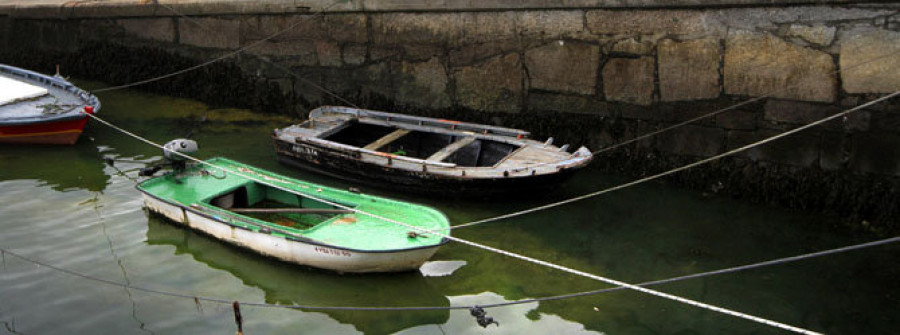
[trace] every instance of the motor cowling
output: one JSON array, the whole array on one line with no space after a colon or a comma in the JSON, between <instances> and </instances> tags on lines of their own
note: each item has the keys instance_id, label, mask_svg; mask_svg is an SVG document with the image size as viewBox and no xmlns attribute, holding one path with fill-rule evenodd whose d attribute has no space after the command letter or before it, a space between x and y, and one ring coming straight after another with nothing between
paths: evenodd
<instances>
[{"instance_id":1,"label":"motor cowling","mask_svg":"<svg viewBox=\"0 0 900 335\"><path fill-rule=\"evenodd\" d=\"M198 151L198 146L195 141L187 139L175 139L166 143L163 150L165 159L172 162L179 162L184 161L187 159L180 155L176 154L176 152L181 154L190 155Z\"/></svg>"}]
</instances>

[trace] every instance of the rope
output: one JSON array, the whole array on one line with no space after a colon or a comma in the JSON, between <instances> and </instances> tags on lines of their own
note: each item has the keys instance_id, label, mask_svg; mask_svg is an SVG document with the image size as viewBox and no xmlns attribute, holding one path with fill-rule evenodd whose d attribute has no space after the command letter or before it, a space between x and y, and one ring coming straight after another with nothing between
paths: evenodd
<instances>
[{"instance_id":1,"label":"rope","mask_svg":"<svg viewBox=\"0 0 900 335\"><path fill-rule=\"evenodd\" d=\"M234 56L268 41L288 31L293 29L306 22L320 15L325 11L339 4L343 0L337 0L310 16L293 23L286 28L260 40L256 41L234 51L200 64L167 74L127 84L98 89L91 92L96 93L110 91L128 88L141 85L160 80L172 77L199 69L220 61ZM171 7L169 9L174 11Z\"/></svg>"},{"instance_id":2,"label":"rope","mask_svg":"<svg viewBox=\"0 0 900 335\"><path fill-rule=\"evenodd\" d=\"M433 231L422 228L377 215L369 213L307 194L299 193L257 178L245 175L229 169L220 167L176 151L168 151L190 160L219 170L228 172L286 192L294 194L350 211L409 228L416 231L432 234L446 239L528 262L618 286L622 286L640 292L672 300L686 304L753 321L782 329L804 334L817 334L810 331L743 313L653 290L616 280L596 275L507 251ZM136 138L144 142L165 150L162 146L131 133L109 123L92 114L84 113L94 119L117 130Z\"/></svg>"},{"instance_id":3,"label":"rope","mask_svg":"<svg viewBox=\"0 0 900 335\"><path fill-rule=\"evenodd\" d=\"M900 236L890 238L848 246L811 253L723 269L640 283L638 286L652 286L717 275L732 273L776 265L784 264L814 258L900 242ZM4 248L0 248L0 254L4 255L8 254L24 261L87 280L118 287L155 294L179 298L183 298L216 303L233 304L232 300L191 295L147 288L95 277L41 262L19 254ZM241 305L272 308L319 310L368 311L430 311L468 309L474 306L415 306L399 307L381 306L377 307L367 306L324 306L302 305L283 305L264 303L240 302ZM483 308L495 308L530 303L564 299L587 296L622 290L625 287L612 287L612 288L539 298L526 299L508 302L478 305Z\"/></svg>"},{"instance_id":4,"label":"rope","mask_svg":"<svg viewBox=\"0 0 900 335\"><path fill-rule=\"evenodd\" d=\"M479 224L510 218L559 206L615 191L673 174L682 171L717 160L776 140L824 123L839 118L863 108L879 103L894 97L900 94L900 90L888 95L853 108L849 109L800 127L785 132L738 148L670 170L626 183L594 192L557 202L503 215L462 224L451 227L451 229L473 226Z\"/></svg>"}]
</instances>

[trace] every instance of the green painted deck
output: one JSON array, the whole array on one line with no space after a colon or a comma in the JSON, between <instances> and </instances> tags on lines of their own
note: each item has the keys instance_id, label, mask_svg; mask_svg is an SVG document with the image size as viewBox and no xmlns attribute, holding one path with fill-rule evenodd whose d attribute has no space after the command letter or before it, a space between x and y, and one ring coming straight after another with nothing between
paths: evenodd
<instances>
[{"instance_id":1,"label":"green painted deck","mask_svg":"<svg viewBox=\"0 0 900 335\"><path fill-rule=\"evenodd\" d=\"M276 174L224 158L214 158L206 161L226 172L207 166L190 166L185 173L177 177L169 174L144 181L136 187L142 191L172 204L188 208L219 219L225 220L234 225L257 231L264 227L270 229L272 235L308 239L333 246L366 251L382 251L426 247L440 244L443 238L430 234L409 237L412 229L359 213L333 215L309 228L299 225L291 227L239 214L214 206L211 202L217 197L231 193L241 188L245 189L248 203L252 205L261 201L275 201L291 207L314 208L336 208L329 205L300 195L305 195L344 205L351 208L432 231L449 234L449 222L443 214L433 208L374 196L349 192L298 180ZM247 177L265 181L282 189L274 188L257 182Z\"/></svg>"}]
</instances>

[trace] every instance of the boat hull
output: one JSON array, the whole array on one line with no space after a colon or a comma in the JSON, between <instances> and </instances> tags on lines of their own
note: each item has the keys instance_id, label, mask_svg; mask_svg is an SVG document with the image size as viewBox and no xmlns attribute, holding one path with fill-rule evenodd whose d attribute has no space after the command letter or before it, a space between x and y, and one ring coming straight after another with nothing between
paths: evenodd
<instances>
[{"instance_id":1,"label":"boat hull","mask_svg":"<svg viewBox=\"0 0 900 335\"><path fill-rule=\"evenodd\" d=\"M44 144L71 145L77 142L89 118L88 114L99 112L101 105L97 97L79 88L58 75L52 76L7 65L0 64L0 119L0 144Z\"/></svg>"},{"instance_id":2,"label":"boat hull","mask_svg":"<svg viewBox=\"0 0 900 335\"><path fill-rule=\"evenodd\" d=\"M395 272L416 270L437 252L440 245L411 249L380 251L375 252L350 249L321 244L306 240L295 240L249 230L229 224L226 219L174 204L144 193L145 207L152 212L159 214L178 224L183 225L227 243L287 262L345 273Z\"/></svg>"},{"instance_id":3,"label":"boat hull","mask_svg":"<svg viewBox=\"0 0 900 335\"><path fill-rule=\"evenodd\" d=\"M504 177L471 177L437 174L426 171L413 171L409 169L396 168L365 162L347 153L306 143L300 144L292 144L275 138L275 150L280 163L305 170L361 184L394 190L443 197L466 197L533 196L541 193L570 178L578 169L562 169L555 173L534 175L516 174Z\"/></svg>"},{"instance_id":4,"label":"boat hull","mask_svg":"<svg viewBox=\"0 0 900 335\"><path fill-rule=\"evenodd\" d=\"M88 120L87 116L77 119L16 125L0 125L0 143L23 144L45 144L68 145L76 143L82 132Z\"/></svg>"}]
</instances>

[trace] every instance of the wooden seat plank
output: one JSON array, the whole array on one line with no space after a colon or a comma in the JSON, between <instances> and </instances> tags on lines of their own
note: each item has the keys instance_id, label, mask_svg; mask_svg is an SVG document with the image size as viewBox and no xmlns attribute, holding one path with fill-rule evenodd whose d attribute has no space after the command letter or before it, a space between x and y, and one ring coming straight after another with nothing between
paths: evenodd
<instances>
[{"instance_id":1,"label":"wooden seat plank","mask_svg":"<svg viewBox=\"0 0 900 335\"><path fill-rule=\"evenodd\" d=\"M466 136L443 148L426 159L428 161L441 161L445 159L460 149L470 144L475 141L475 137L471 136Z\"/></svg>"},{"instance_id":2,"label":"wooden seat plank","mask_svg":"<svg viewBox=\"0 0 900 335\"><path fill-rule=\"evenodd\" d=\"M363 147L363 149L372 150L374 151L392 142L409 133L411 130L402 129L398 129L393 132L388 134L373 142Z\"/></svg>"}]
</instances>

